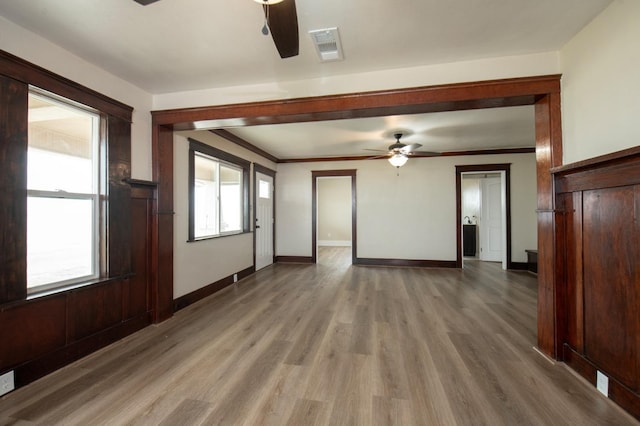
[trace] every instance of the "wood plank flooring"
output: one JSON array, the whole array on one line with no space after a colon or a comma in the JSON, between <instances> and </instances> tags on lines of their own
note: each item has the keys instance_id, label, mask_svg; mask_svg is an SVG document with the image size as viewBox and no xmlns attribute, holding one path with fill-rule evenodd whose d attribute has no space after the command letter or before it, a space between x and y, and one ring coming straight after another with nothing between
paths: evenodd
<instances>
[{"instance_id":1,"label":"wood plank flooring","mask_svg":"<svg viewBox=\"0 0 640 426\"><path fill-rule=\"evenodd\" d=\"M19 424L112 425L392 425L630 425L638 423L559 363L553 364L532 349L536 341L536 278L524 272L503 272L496 263L466 262L465 270L358 267L350 266L350 248L321 248L318 265L275 264L228 288L177 313L172 319L157 326L152 326L0 399L0 425Z\"/></svg>"}]
</instances>

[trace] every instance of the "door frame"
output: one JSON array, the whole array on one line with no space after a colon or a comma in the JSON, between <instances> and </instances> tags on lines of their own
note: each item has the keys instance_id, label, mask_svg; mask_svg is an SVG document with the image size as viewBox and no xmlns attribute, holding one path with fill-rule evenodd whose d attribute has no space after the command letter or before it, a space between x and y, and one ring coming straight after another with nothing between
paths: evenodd
<instances>
[{"instance_id":1,"label":"door frame","mask_svg":"<svg viewBox=\"0 0 640 426\"><path fill-rule=\"evenodd\" d=\"M255 271L256 265L256 239L255 224L257 213L257 194L258 190L257 179L257 173L260 173L269 176L273 179L273 192L272 196L273 210L272 235L273 235L272 242L272 252L273 256L272 263L275 263L276 243L276 187L276 171L268 168L257 163L253 163L253 200L252 219L251 224L253 231L253 266Z\"/></svg>"},{"instance_id":2,"label":"door frame","mask_svg":"<svg viewBox=\"0 0 640 426\"><path fill-rule=\"evenodd\" d=\"M357 244L357 210L356 197L356 169L347 169L345 170L332 170L312 171L312 256L311 260L313 264L317 263L317 179L324 177L351 177L351 216L352 264L356 264Z\"/></svg>"},{"instance_id":3,"label":"door frame","mask_svg":"<svg viewBox=\"0 0 640 426\"><path fill-rule=\"evenodd\" d=\"M500 164L457 165L456 168L456 267L463 268L462 243L462 204L461 200L462 194L462 174L471 172L478 173L500 172L504 172L504 184L505 206L504 212L506 217L506 231L504 236L505 250L503 257L507 261L502 265L508 269L513 269L514 265L512 261L511 250L512 245L511 236L511 202L510 163L502 163Z\"/></svg>"}]
</instances>

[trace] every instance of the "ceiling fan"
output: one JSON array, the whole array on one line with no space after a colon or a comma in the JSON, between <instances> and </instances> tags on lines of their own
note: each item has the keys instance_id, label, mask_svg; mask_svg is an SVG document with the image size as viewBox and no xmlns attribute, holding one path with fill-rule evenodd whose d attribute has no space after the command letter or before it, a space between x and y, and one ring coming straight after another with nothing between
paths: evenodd
<instances>
[{"instance_id":1,"label":"ceiling fan","mask_svg":"<svg viewBox=\"0 0 640 426\"><path fill-rule=\"evenodd\" d=\"M386 152L386 154L372 158L388 158L388 160L393 166L398 168L402 166L407 162L409 157L412 156L429 157L442 155L440 154L442 153L426 151L414 151L422 146L421 144L415 143L407 145L399 141L403 135L403 134L399 132L394 134L396 141L388 147L388 151L370 149L366 149L369 151Z\"/></svg>"},{"instance_id":2,"label":"ceiling fan","mask_svg":"<svg viewBox=\"0 0 640 426\"><path fill-rule=\"evenodd\" d=\"M261 32L265 35L271 34L272 38L281 58L287 58L299 55L299 40L297 14L296 9L295 0L253 0L258 3L262 4L265 17L265 22ZM144 6L154 3L159 0L133 0Z\"/></svg>"}]
</instances>

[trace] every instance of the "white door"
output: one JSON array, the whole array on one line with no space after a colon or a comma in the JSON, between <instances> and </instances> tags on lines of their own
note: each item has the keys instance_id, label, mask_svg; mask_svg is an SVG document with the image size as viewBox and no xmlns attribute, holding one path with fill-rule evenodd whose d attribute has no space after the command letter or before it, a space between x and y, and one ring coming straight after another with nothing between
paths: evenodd
<instances>
[{"instance_id":1,"label":"white door","mask_svg":"<svg viewBox=\"0 0 640 426\"><path fill-rule=\"evenodd\" d=\"M274 203L273 196L274 194L272 177L258 172L256 175L256 181L254 190L256 191L256 211L255 230L256 271L272 264L274 255L273 248L273 240L274 218L273 220Z\"/></svg>"},{"instance_id":2,"label":"white door","mask_svg":"<svg viewBox=\"0 0 640 426\"><path fill-rule=\"evenodd\" d=\"M500 177L490 177L481 180L482 213L480 221L480 260L487 261L502 261L503 242L502 229L502 186Z\"/></svg>"}]
</instances>

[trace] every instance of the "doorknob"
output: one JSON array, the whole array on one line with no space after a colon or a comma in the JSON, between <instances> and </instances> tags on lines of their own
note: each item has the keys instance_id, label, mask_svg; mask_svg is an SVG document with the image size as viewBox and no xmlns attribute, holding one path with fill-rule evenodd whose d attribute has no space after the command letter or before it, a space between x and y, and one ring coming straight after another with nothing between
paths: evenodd
<instances>
[{"instance_id":1,"label":"doorknob","mask_svg":"<svg viewBox=\"0 0 640 426\"><path fill-rule=\"evenodd\" d=\"M257 229L261 227L258 225L255 226L256 230Z\"/></svg>"}]
</instances>

